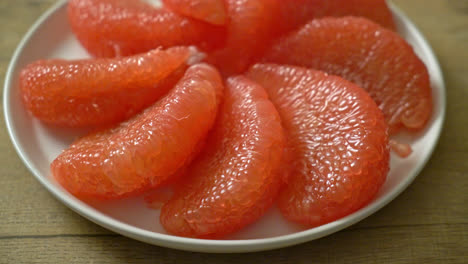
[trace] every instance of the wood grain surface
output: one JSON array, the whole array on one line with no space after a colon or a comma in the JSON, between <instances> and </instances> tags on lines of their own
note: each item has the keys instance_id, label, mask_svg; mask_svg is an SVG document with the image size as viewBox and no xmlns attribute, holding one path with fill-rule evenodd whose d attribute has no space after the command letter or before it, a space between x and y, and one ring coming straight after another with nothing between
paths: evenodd
<instances>
[{"instance_id":1,"label":"wood grain surface","mask_svg":"<svg viewBox=\"0 0 468 264\"><path fill-rule=\"evenodd\" d=\"M2 119L0 133L0 263L248 263L468 263L468 43L468 0L393 0L412 19L425 35L432 46L441 64L446 82L448 99L446 120L442 136L434 154L425 168L411 186L390 204L375 214L354 226L322 239L283 249L256 253L227 255L194 253L168 249L149 245L132 240L99 227L76 214L52 197L27 170L14 151ZM3 83L7 66L15 48L26 31L43 12L53 4L56 0L0 0L0 79Z\"/></svg>"}]
</instances>

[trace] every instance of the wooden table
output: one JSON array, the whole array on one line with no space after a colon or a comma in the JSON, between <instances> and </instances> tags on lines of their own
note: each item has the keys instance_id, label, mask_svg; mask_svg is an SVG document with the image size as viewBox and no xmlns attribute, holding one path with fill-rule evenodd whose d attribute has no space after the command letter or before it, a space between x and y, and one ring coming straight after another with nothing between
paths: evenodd
<instances>
[{"instance_id":1,"label":"wooden table","mask_svg":"<svg viewBox=\"0 0 468 264\"><path fill-rule=\"evenodd\" d=\"M192 253L168 249L144 244L113 233L86 220L63 205L44 189L25 167L16 154L7 134L3 121L0 125L0 163L0 263L118 263L122 262L141 263L153 262L178 263L350 263L468 263L468 61L468 0L395 0L396 4L402 8L422 30L434 49L440 61L446 80L448 100L447 116L444 131L434 154L425 168L411 186L393 202L377 213L356 225L328 237L289 248L258 253L229 255ZM13 51L28 28L56 0L0 0L0 78L3 84L5 72Z\"/></svg>"}]
</instances>

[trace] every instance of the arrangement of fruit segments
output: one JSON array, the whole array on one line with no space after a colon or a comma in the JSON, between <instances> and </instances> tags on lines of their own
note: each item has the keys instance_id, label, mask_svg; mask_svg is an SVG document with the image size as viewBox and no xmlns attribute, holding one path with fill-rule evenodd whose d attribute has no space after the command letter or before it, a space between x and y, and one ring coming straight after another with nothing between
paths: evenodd
<instances>
[{"instance_id":1,"label":"arrangement of fruit segments","mask_svg":"<svg viewBox=\"0 0 468 264\"><path fill-rule=\"evenodd\" d=\"M80 199L117 200L130 196L145 195L148 206L160 209L160 224L171 234L188 237L216 239L238 231L258 220L273 206L278 207L284 218L307 228L323 225L353 213L371 202L385 182L389 169L391 150L403 159L411 154L411 146L394 139L398 133L416 133L424 129L432 115L433 105L428 71L411 47L397 32L391 13L384 0L302 0L294 1L260 0L164 0L159 8L142 0L71 0L67 3L68 21L77 39L93 58L74 60L52 59L35 61L23 68L19 77L20 92L24 106L34 117L48 125L73 129L89 128L93 132L76 140L50 164L52 177L71 194ZM162 188L172 190L168 195L146 195Z\"/></svg>"}]
</instances>

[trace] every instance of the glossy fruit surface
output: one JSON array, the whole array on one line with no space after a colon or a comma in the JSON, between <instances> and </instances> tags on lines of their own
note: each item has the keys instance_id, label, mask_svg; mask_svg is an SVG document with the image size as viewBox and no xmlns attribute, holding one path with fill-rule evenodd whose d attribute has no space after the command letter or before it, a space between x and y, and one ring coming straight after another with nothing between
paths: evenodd
<instances>
[{"instance_id":1,"label":"glossy fruit surface","mask_svg":"<svg viewBox=\"0 0 468 264\"><path fill-rule=\"evenodd\" d=\"M99 57L105 57L126 56L148 51L155 48L162 47L166 48L181 45L195 45L203 49L210 49L218 46L224 39L223 28L179 15L166 8L157 8L141 0L70 0L68 4L68 17L73 32L84 47L93 55Z\"/></svg>"},{"instance_id":2,"label":"glossy fruit surface","mask_svg":"<svg viewBox=\"0 0 468 264\"><path fill-rule=\"evenodd\" d=\"M197 64L189 68L182 79L178 83L165 97L138 115L116 127L88 135L78 140L56 158L51 165L52 173L59 183L71 193L78 197L116 198L143 191L149 188L154 187L165 181L179 169L189 162L194 152L198 151L198 144L206 135L214 123L223 88L222 81L216 69L205 64Z\"/></svg>"},{"instance_id":3,"label":"glossy fruit surface","mask_svg":"<svg viewBox=\"0 0 468 264\"><path fill-rule=\"evenodd\" d=\"M176 235L192 237L219 237L236 231L258 219L272 204L281 182L279 171L285 141L278 113L268 98L264 88L242 76L227 79L225 99L213 131L209 136L205 148L195 162L188 167L186 176L180 178L180 184L177 188L174 197L162 208L160 220L165 229Z\"/></svg>"},{"instance_id":4,"label":"glossy fruit surface","mask_svg":"<svg viewBox=\"0 0 468 264\"><path fill-rule=\"evenodd\" d=\"M391 134L397 133L403 126L411 130L419 130L423 128L432 114L432 99L429 75L425 66L407 42L395 33L380 26L364 18L350 17L342 18L326 18L314 20L279 41L268 51L263 61L273 63L294 65L321 70L331 74L338 75L355 83L364 88L371 96L382 110L389 125Z\"/></svg>"},{"instance_id":5,"label":"glossy fruit surface","mask_svg":"<svg viewBox=\"0 0 468 264\"><path fill-rule=\"evenodd\" d=\"M183 74L187 61L198 54L195 50L185 47L177 47L164 50L153 50L149 52L129 57L106 59L108 58L78 60L72 61L55 59L49 60L40 60L26 66L22 71L20 77L20 87L24 104L31 113L40 120L49 124L70 127L102 126L114 124L124 120L152 104L174 86Z\"/></svg>"},{"instance_id":6,"label":"glossy fruit surface","mask_svg":"<svg viewBox=\"0 0 468 264\"><path fill-rule=\"evenodd\" d=\"M323 72L292 66L280 66L272 64L256 64L249 70L248 77L265 87L269 95L279 112L286 132L288 144L287 173L290 175L286 186L279 196L278 206L287 219L311 227L327 223L345 216L363 207L373 199L385 181L389 168L389 153L387 127L382 114L375 103L363 89L348 81L336 76L330 76Z\"/></svg>"}]
</instances>

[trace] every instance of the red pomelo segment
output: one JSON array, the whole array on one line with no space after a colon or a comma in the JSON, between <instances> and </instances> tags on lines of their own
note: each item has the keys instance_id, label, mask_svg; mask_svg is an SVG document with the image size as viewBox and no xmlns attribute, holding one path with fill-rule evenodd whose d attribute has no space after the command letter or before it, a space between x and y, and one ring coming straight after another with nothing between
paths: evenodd
<instances>
[{"instance_id":1,"label":"red pomelo segment","mask_svg":"<svg viewBox=\"0 0 468 264\"><path fill-rule=\"evenodd\" d=\"M364 90L354 84L339 77L328 75L322 72L291 66L281 66L270 64L257 64L250 69L247 76L265 87L272 101L278 109L287 134L290 175L287 185L280 195L279 208L287 219L309 226L316 226L327 223L347 215L364 206L372 200L384 182L389 169L389 155L387 127L382 114L374 102Z\"/></svg>"},{"instance_id":2,"label":"red pomelo segment","mask_svg":"<svg viewBox=\"0 0 468 264\"><path fill-rule=\"evenodd\" d=\"M432 103L430 82L426 67L414 52L411 46L395 33L380 26L364 18L345 17L343 18L326 18L314 20L297 31L282 39L267 52L264 61L282 64L289 64L322 70L331 74L338 75L355 83L364 88L371 96L382 110L389 125L391 134L395 133L403 126L415 130L423 128L432 114Z\"/></svg>"},{"instance_id":3,"label":"red pomelo segment","mask_svg":"<svg viewBox=\"0 0 468 264\"><path fill-rule=\"evenodd\" d=\"M155 187L166 180L191 159L191 155L196 151L200 140L204 138L214 122L223 87L222 80L217 71L213 67L203 64L199 64L190 67L175 88L170 91L168 95L143 112L117 127L83 137L74 143L54 160L51 165L52 172L59 183L71 193L81 198L93 197L100 198L116 198L143 191L151 187Z\"/></svg>"},{"instance_id":4,"label":"red pomelo segment","mask_svg":"<svg viewBox=\"0 0 468 264\"><path fill-rule=\"evenodd\" d=\"M396 28L391 11L388 7L385 0L294 0L292 1L280 1L281 7L281 17L283 21L280 28L284 31L295 29L313 19L330 16L332 17L353 16L365 17L391 30L396 31Z\"/></svg>"},{"instance_id":5,"label":"red pomelo segment","mask_svg":"<svg viewBox=\"0 0 468 264\"><path fill-rule=\"evenodd\" d=\"M254 60L256 56L260 55L269 43L273 35L277 21L278 7L278 2L269 0L226 0L227 11L228 16L227 31L226 47L211 54L208 59L209 62L217 66L224 75L227 76L245 71Z\"/></svg>"},{"instance_id":6,"label":"red pomelo segment","mask_svg":"<svg viewBox=\"0 0 468 264\"><path fill-rule=\"evenodd\" d=\"M162 0L165 6L180 14L194 18L199 19L212 24L219 25L224 25L226 22L226 12L225 7L224 0Z\"/></svg>"},{"instance_id":7,"label":"red pomelo segment","mask_svg":"<svg viewBox=\"0 0 468 264\"><path fill-rule=\"evenodd\" d=\"M204 49L209 49L219 46L224 37L224 32L223 28L199 21L183 17L165 8L158 9L140 0L70 0L68 6L68 15L72 30L82 44L92 55L100 57L108 57L132 55L150 50L159 47L168 47L180 45L196 45Z\"/></svg>"},{"instance_id":8,"label":"red pomelo segment","mask_svg":"<svg viewBox=\"0 0 468 264\"><path fill-rule=\"evenodd\" d=\"M23 101L28 110L39 119L50 124L71 127L98 126L113 124L124 120L153 103L170 90L183 74L188 60L197 54L194 49L183 47L178 47L165 50L154 50L147 53L130 57L110 59L91 59L71 61L63 60L41 60L28 65L22 70L20 78L20 85Z\"/></svg>"},{"instance_id":9,"label":"red pomelo segment","mask_svg":"<svg viewBox=\"0 0 468 264\"><path fill-rule=\"evenodd\" d=\"M272 204L273 200L276 196L281 180L278 172L281 161L284 144L284 136L277 111L269 100L263 87L241 76L228 79L226 88L225 99L223 106L214 128L208 139L207 145L200 155L188 169L186 177L182 178L174 197L162 208L160 219L165 229L172 233L180 236L209 238L222 236L236 231L258 219Z\"/></svg>"}]
</instances>

